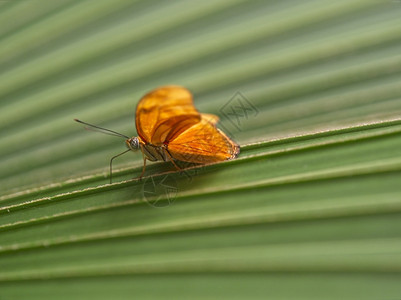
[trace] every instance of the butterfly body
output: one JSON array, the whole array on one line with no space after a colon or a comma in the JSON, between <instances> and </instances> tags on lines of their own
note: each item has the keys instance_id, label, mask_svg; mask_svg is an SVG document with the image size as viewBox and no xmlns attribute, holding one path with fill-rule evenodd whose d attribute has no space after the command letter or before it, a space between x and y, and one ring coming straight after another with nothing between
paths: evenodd
<instances>
[{"instance_id":1,"label":"butterfly body","mask_svg":"<svg viewBox=\"0 0 401 300\"><path fill-rule=\"evenodd\" d=\"M147 157L145 158L151 161L166 161L170 160L169 157L167 153L167 147L164 145L160 146L156 146L151 144L146 144L144 142L141 146L142 153Z\"/></svg>"}]
</instances>

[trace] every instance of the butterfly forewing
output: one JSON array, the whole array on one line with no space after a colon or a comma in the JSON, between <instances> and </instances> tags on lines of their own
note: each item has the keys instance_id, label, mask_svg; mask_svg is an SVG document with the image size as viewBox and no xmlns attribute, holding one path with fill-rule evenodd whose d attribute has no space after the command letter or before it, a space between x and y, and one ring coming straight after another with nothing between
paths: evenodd
<instances>
[{"instance_id":1,"label":"butterfly forewing","mask_svg":"<svg viewBox=\"0 0 401 300\"><path fill-rule=\"evenodd\" d=\"M193 125L199 122L201 118L199 113L194 106L191 93L185 88L177 86L166 86L154 90L145 95L140 101L137 106L136 113L136 126L138 134L145 142L156 146L160 146L165 142L173 139Z\"/></svg>"}]
</instances>

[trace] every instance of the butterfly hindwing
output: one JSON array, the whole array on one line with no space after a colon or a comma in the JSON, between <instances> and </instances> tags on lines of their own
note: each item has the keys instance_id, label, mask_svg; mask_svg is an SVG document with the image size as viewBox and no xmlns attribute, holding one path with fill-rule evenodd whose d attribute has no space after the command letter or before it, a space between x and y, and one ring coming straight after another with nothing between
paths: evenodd
<instances>
[{"instance_id":1,"label":"butterfly hindwing","mask_svg":"<svg viewBox=\"0 0 401 300\"><path fill-rule=\"evenodd\" d=\"M211 163L236 158L241 148L236 144L220 130L215 125L219 117L208 114L201 114L201 121L193 125L179 135L168 144L168 150L172 157L177 160L196 163Z\"/></svg>"}]
</instances>

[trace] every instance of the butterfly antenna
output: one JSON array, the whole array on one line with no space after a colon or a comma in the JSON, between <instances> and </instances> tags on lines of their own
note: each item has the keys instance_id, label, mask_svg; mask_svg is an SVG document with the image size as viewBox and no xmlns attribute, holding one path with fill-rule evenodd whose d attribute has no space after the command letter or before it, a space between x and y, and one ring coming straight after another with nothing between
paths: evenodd
<instances>
[{"instance_id":1,"label":"butterfly antenna","mask_svg":"<svg viewBox=\"0 0 401 300\"><path fill-rule=\"evenodd\" d=\"M77 122L86 125L85 128L85 129L93 131L99 132L110 135L122 137L126 139L129 139L129 137L115 131L104 128L91 124L85 122L78 119L75 119L73 120Z\"/></svg>"}]
</instances>

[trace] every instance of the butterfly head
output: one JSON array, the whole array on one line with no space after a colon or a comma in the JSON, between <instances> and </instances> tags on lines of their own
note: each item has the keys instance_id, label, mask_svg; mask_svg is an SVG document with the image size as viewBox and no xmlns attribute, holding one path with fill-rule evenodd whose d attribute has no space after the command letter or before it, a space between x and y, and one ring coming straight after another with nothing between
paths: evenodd
<instances>
[{"instance_id":1,"label":"butterfly head","mask_svg":"<svg viewBox=\"0 0 401 300\"><path fill-rule=\"evenodd\" d=\"M128 148L129 149L133 151L139 150L140 146L139 147L139 142L138 137L131 137L133 138L126 139L126 145Z\"/></svg>"}]
</instances>

